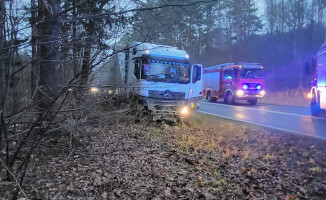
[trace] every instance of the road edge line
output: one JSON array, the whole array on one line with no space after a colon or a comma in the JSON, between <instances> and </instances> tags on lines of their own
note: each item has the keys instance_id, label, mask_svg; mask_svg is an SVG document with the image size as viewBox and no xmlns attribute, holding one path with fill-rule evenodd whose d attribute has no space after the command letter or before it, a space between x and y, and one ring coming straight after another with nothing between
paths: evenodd
<instances>
[{"instance_id":1,"label":"road edge line","mask_svg":"<svg viewBox=\"0 0 326 200\"><path fill-rule=\"evenodd\" d=\"M322 118L323 117L318 117L310 115L299 114L293 113L289 113L277 111L266 110L260 109L251 108L240 106L234 108L241 108L251 110L259 111L264 112L268 112L276 114L281 114L293 116L307 117L311 117L311 118L325 121L326 119ZM234 107L231 105L218 104L216 105L228 107ZM212 105L211 103L207 102L202 102L200 103L204 103L209 105ZM212 104L214 105L216 104ZM282 107L281 105L280 107Z\"/></svg>"},{"instance_id":2,"label":"road edge line","mask_svg":"<svg viewBox=\"0 0 326 200\"><path fill-rule=\"evenodd\" d=\"M307 136L324 140L326 140L326 138L312 135L310 135L306 133L295 131L293 131L281 128L274 127L258 123L254 122L246 121L247 120L242 120L230 117L228 117L221 115L211 113L197 110L197 112L205 114L228 119L232 120L246 123L250 124L254 124L254 125L266 127L272 129L274 129L287 132L289 133L302 135Z\"/></svg>"}]
</instances>

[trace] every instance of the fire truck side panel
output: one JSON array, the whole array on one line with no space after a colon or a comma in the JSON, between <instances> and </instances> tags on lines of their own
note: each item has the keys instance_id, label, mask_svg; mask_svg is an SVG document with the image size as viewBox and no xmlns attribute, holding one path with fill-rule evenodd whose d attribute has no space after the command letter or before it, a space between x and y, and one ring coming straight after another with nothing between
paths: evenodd
<instances>
[{"instance_id":1,"label":"fire truck side panel","mask_svg":"<svg viewBox=\"0 0 326 200\"><path fill-rule=\"evenodd\" d=\"M213 72L207 72L203 74L204 82L203 81L204 85L203 86L204 90L203 92L205 96L206 96L208 92L211 92L211 96L214 97L218 97L220 88L220 73L219 71L215 71Z\"/></svg>"}]
</instances>

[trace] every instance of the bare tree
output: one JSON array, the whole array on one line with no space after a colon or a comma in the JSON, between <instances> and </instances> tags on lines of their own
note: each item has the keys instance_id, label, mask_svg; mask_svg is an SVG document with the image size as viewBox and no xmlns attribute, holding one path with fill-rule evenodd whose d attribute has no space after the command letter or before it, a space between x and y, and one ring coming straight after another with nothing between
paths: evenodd
<instances>
[{"instance_id":1,"label":"bare tree","mask_svg":"<svg viewBox=\"0 0 326 200\"><path fill-rule=\"evenodd\" d=\"M5 135L5 125L3 122L3 117L4 115L7 96L7 78L8 80L7 73L7 69L5 63L6 58L5 55L6 51L5 46L6 41L5 34L6 9L5 6L4 1L1 1L0 4L0 112L1 116L0 127L0 159L2 155L3 146L4 147L3 143Z\"/></svg>"}]
</instances>

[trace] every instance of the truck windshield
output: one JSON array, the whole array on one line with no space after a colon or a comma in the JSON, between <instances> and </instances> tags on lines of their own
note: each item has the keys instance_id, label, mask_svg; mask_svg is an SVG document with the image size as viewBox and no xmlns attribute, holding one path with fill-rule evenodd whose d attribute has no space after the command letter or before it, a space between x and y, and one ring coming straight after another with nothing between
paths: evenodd
<instances>
[{"instance_id":1,"label":"truck windshield","mask_svg":"<svg viewBox=\"0 0 326 200\"><path fill-rule=\"evenodd\" d=\"M150 81L164 82L175 83L179 83L186 84L190 82L190 69L189 65L182 64L162 63L150 62L147 64L143 64L142 75L142 79Z\"/></svg>"},{"instance_id":2,"label":"truck windshield","mask_svg":"<svg viewBox=\"0 0 326 200\"><path fill-rule=\"evenodd\" d=\"M258 79L263 78L262 71L261 69L253 68L245 68L241 70L240 71L240 76L241 78L250 79Z\"/></svg>"}]
</instances>

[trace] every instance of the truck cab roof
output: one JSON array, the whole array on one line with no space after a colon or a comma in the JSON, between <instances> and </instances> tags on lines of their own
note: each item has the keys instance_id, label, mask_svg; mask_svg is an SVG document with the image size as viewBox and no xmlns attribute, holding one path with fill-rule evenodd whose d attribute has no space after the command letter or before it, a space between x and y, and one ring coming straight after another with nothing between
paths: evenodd
<instances>
[{"instance_id":1,"label":"truck cab roof","mask_svg":"<svg viewBox=\"0 0 326 200\"><path fill-rule=\"evenodd\" d=\"M206 66L205 71L209 72L207 71L217 71L221 70L226 67L228 67L237 66L233 63L226 63L222 64L209 67L207 67Z\"/></svg>"},{"instance_id":2,"label":"truck cab roof","mask_svg":"<svg viewBox=\"0 0 326 200\"><path fill-rule=\"evenodd\" d=\"M165 58L170 59L186 60L190 59L186 51L178 49L177 47L173 47L165 45L162 45L147 43L134 42L133 45L133 54L135 58L137 57L141 57L144 55L148 55L148 57L160 58L163 59Z\"/></svg>"},{"instance_id":3,"label":"truck cab roof","mask_svg":"<svg viewBox=\"0 0 326 200\"><path fill-rule=\"evenodd\" d=\"M253 63L239 62L238 65L244 68L262 68L260 63Z\"/></svg>"}]
</instances>

